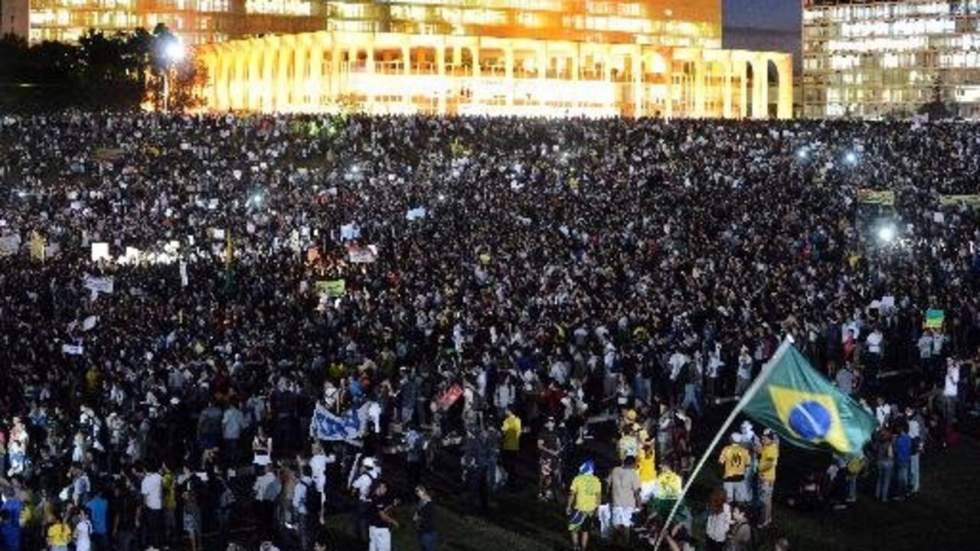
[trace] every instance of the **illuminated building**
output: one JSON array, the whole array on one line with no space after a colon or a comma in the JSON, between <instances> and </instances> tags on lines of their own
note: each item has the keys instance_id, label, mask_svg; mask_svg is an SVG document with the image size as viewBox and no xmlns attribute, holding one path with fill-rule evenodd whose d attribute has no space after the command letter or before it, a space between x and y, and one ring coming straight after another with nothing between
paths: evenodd
<instances>
[{"instance_id":1,"label":"illuminated building","mask_svg":"<svg viewBox=\"0 0 980 551\"><path fill-rule=\"evenodd\" d=\"M269 36L205 45L197 51L210 76L203 94L209 109L289 112L330 111L350 103L371 113L401 113L703 117L750 118L790 117L792 113L792 64L790 54L721 49L721 0L649 0L644 2L569 0L396 0L389 2L327 1L325 31ZM770 99L769 73L776 75L776 94Z\"/></svg>"},{"instance_id":2,"label":"illuminated building","mask_svg":"<svg viewBox=\"0 0 980 551\"><path fill-rule=\"evenodd\" d=\"M893 1L804 0L803 21L803 91L804 115L808 117L855 117L911 116L924 104L937 98L954 108L957 114L965 117L980 118L980 0L915 0Z\"/></svg>"},{"instance_id":3,"label":"illuminated building","mask_svg":"<svg viewBox=\"0 0 980 551\"><path fill-rule=\"evenodd\" d=\"M265 33L296 33L323 30L326 18L325 3L321 0L3 0L4 17L0 26L0 34L13 33L37 42L45 40L76 41L90 28L110 34L142 27L151 30L160 22L191 44L218 42L233 38ZM14 18L7 17L7 10Z\"/></svg>"}]
</instances>

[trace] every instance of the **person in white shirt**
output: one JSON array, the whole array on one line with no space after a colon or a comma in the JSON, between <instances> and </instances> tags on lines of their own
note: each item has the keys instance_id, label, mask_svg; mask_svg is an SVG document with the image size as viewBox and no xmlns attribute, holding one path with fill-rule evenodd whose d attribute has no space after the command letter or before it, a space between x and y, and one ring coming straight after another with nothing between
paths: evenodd
<instances>
[{"instance_id":1,"label":"person in white shirt","mask_svg":"<svg viewBox=\"0 0 980 551\"><path fill-rule=\"evenodd\" d=\"M311 511L308 507L308 499L320 499L313 493L315 488L310 465L302 466L302 475L299 481L294 487L291 506L296 515L296 523L300 538L301 549L306 550L310 548L313 529L319 519L316 511ZM315 502L311 506L316 507ZM312 512L314 517L310 518Z\"/></svg>"},{"instance_id":2,"label":"person in white shirt","mask_svg":"<svg viewBox=\"0 0 980 551\"><path fill-rule=\"evenodd\" d=\"M947 363L943 389L943 412L944 418L947 423L952 423L956 421L956 410L960 377L959 363L952 358L947 358Z\"/></svg>"},{"instance_id":3,"label":"person in white shirt","mask_svg":"<svg viewBox=\"0 0 980 551\"><path fill-rule=\"evenodd\" d=\"M885 426L891 415L891 408L885 401L884 397L877 397L877 404L874 411L876 418L880 426Z\"/></svg>"},{"instance_id":4,"label":"person in white shirt","mask_svg":"<svg viewBox=\"0 0 980 551\"><path fill-rule=\"evenodd\" d=\"M906 417L908 424L908 434L912 441L912 451L910 459L909 480L909 490L911 494L915 494L919 491L920 479L920 453L922 446L922 433L920 420L921 418L913 408L910 407L906 409Z\"/></svg>"},{"instance_id":5,"label":"person in white shirt","mask_svg":"<svg viewBox=\"0 0 980 551\"><path fill-rule=\"evenodd\" d=\"M714 491L709 500L705 531L707 538L707 550L723 550L728 537L728 533L732 524L732 517L731 508L727 502L725 492L719 488Z\"/></svg>"},{"instance_id":6,"label":"person in white shirt","mask_svg":"<svg viewBox=\"0 0 980 551\"><path fill-rule=\"evenodd\" d=\"M743 345L738 360L738 365L736 382L735 395L739 397L747 390L750 384L753 364L752 356L751 358L747 347Z\"/></svg>"},{"instance_id":7,"label":"person in white shirt","mask_svg":"<svg viewBox=\"0 0 980 551\"><path fill-rule=\"evenodd\" d=\"M669 357L668 363L671 369L670 376L671 381L676 382L682 368L688 363L689 359L682 351L676 351Z\"/></svg>"},{"instance_id":8,"label":"person in white shirt","mask_svg":"<svg viewBox=\"0 0 980 551\"><path fill-rule=\"evenodd\" d=\"M328 457L323 450L320 443L313 443L312 450L313 455L310 459L309 464L311 468L313 480L316 484L318 490L321 494L325 491L326 477L325 471L330 461Z\"/></svg>"},{"instance_id":9,"label":"person in white shirt","mask_svg":"<svg viewBox=\"0 0 980 551\"><path fill-rule=\"evenodd\" d=\"M275 511L275 504L282 490L282 485L278 478L273 464L269 464L265 466L265 472L257 478L253 486L254 495L258 509L259 522L263 530L263 535L267 535L274 525Z\"/></svg>"},{"instance_id":10,"label":"person in white shirt","mask_svg":"<svg viewBox=\"0 0 980 551\"><path fill-rule=\"evenodd\" d=\"M380 478L380 470L377 466L375 459L367 456L361 463L359 475L355 477L349 486L358 499L355 521L355 532L361 541L368 541L368 525L371 501L371 495L375 482Z\"/></svg>"},{"instance_id":11,"label":"person in white shirt","mask_svg":"<svg viewBox=\"0 0 980 551\"><path fill-rule=\"evenodd\" d=\"M932 332L929 330L925 330L916 342L916 346L919 350L920 368L923 372L928 372L931 370L932 340Z\"/></svg>"},{"instance_id":12,"label":"person in white shirt","mask_svg":"<svg viewBox=\"0 0 980 551\"><path fill-rule=\"evenodd\" d=\"M162 501L163 495L162 478L155 467L151 467L144 473L141 483L141 493L143 500L143 513L146 524L148 544L158 548L162 542L163 518Z\"/></svg>"},{"instance_id":13,"label":"person in white shirt","mask_svg":"<svg viewBox=\"0 0 980 551\"><path fill-rule=\"evenodd\" d=\"M712 403L715 397L717 381L724 364L721 358L721 343L716 343L714 348L709 354L709 358L706 373L707 378L706 385L706 396L708 403Z\"/></svg>"},{"instance_id":14,"label":"person in white shirt","mask_svg":"<svg viewBox=\"0 0 980 551\"><path fill-rule=\"evenodd\" d=\"M878 328L874 328L871 333L867 336L866 340L867 352L870 354L876 355L880 358L883 352L883 335Z\"/></svg>"},{"instance_id":15,"label":"person in white shirt","mask_svg":"<svg viewBox=\"0 0 980 551\"><path fill-rule=\"evenodd\" d=\"M92 525L89 519L87 510L83 507L78 510L78 519L73 532L75 543L75 551L92 551L91 541Z\"/></svg>"}]
</instances>

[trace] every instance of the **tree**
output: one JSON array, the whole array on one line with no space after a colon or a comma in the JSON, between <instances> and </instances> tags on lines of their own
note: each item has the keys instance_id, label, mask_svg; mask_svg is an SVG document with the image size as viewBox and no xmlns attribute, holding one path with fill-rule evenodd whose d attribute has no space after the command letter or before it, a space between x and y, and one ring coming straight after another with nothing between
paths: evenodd
<instances>
[{"instance_id":1,"label":"tree","mask_svg":"<svg viewBox=\"0 0 980 551\"><path fill-rule=\"evenodd\" d=\"M943 94L945 79L943 72L938 72L933 80L932 93L932 97L930 101L920 106L918 113L926 116L932 121L950 118L954 115L954 110L944 101Z\"/></svg>"},{"instance_id":2,"label":"tree","mask_svg":"<svg viewBox=\"0 0 980 551\"><path fill-rule=\"evenodd\" d=\"M95 31L86 32L76 44L44 42L32 46L22 39L12 36L0 37L0 110L21 111L44 111L71 108L125 110L138 109L145 100L161 109L164 74L170 80L172 109L185 110L201 105L195 91L203 87L206 71L190 59L176 64L164 57L164 45L177 40L164 25L158 25L152 34L144 29L110 35Z\"/></svg>"},{"instance_id":3,"label":"tree","mask_svg":"<svg viewBox=\"0 0 980 551\"><path fill-rule=\"evenodd\" d=\"M130 70L122 60L126 59L131 43L126 35L120 33L109 38L99 32L91 31L80 37L79 44L81 51L80 59L83 65L81 76L81 92L83 96L84 105L91 108L105 108L125 110L137 109L143 96L143 83L138 70Z\"/></svg>"}]
</instances>

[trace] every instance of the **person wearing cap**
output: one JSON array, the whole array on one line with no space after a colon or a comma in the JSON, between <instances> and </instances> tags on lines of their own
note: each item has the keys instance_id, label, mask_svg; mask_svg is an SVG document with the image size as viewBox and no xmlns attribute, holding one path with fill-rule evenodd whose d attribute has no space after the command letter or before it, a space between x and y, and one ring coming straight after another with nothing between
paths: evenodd
<instances>
[{"instance_id":1,"label":"person wearing cap","mask_svg":"<svg viewBox=\"0 0 980 551\"><path fill-rule=\"evenodd\" d=\"M748 452L741 444L741 434L737 432L731 434L731 443L721 450L718 462L724 467L723 482L728 502L733 503L744 503L748 501L744 482L745 474L751 459Z\"/></svg>"},{"instance_id":2,"label":"person wearing cap","mask_svg":"<svg viewBox=\"0 0 980 551\"><path fill-rule=\"evenodd\" d=\"M368 523L371 506L372 490L378 479L377 465L375 459L371 457L367 457L361 462L360 473L351 483L351 489L357 499L357 505L355 513L355 536L361 541L368 541L369 534Z\"/></svg>"},{"instance_id":3,"label":"person wearing cap","mask_svg":"<svg viewBox=\"0 0 980 551\"><path fill-rule=\"evenodd\" d=\"M779 452L778 440L771 429L765 429L762 434L761 445L759 449L759 467L758 471L759 483L759 498L763 505L762 519L758 528L766 528L772 522L772 504L774 485L776 477L776 467L778 462Z\"/></svg>"},{"instance_id":4,"label":"person wearing cap","mask_svg":"<svg viewBox=\"0 0 980 551\"><path fill-rule=\"evenodd\" d=\"M566 514L570 516L569 528L571 535L573 549L584 551L587 547L589 539L589 532L594 524L602 493L602 484L600 480L594 473L594 465L591 460L587 460L579 467L579 473L572 481L566 508Z\"/></svg>"}]
</instances>

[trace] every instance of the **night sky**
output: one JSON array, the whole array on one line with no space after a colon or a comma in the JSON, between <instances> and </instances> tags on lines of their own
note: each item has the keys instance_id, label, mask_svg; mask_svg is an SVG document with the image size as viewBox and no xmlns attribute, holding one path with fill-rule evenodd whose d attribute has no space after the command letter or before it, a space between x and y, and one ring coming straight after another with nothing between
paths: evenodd
<instances>
[{"instance_id":1,"label":"night sky","mask_svg":"<svg viewBox=\"0 0 980 551\"><path fill-rule=\"evenodd\" d=\"M797 72L801 69L801 0L723 0L723 47L733 49L783 51L792 53Z\"/></svg>"},{"instance_id":2,"label":"night sky","mask_svg":"<svg viewBox=\"0 0 980 551\"><path fill-rule=\"evenodd\" d=\"M801 20L801 0L723 0L724 20L726 27L747 27L767 29L777 29L785 31L795 31L799 29Z\"/></svg>"}]
</instances>

